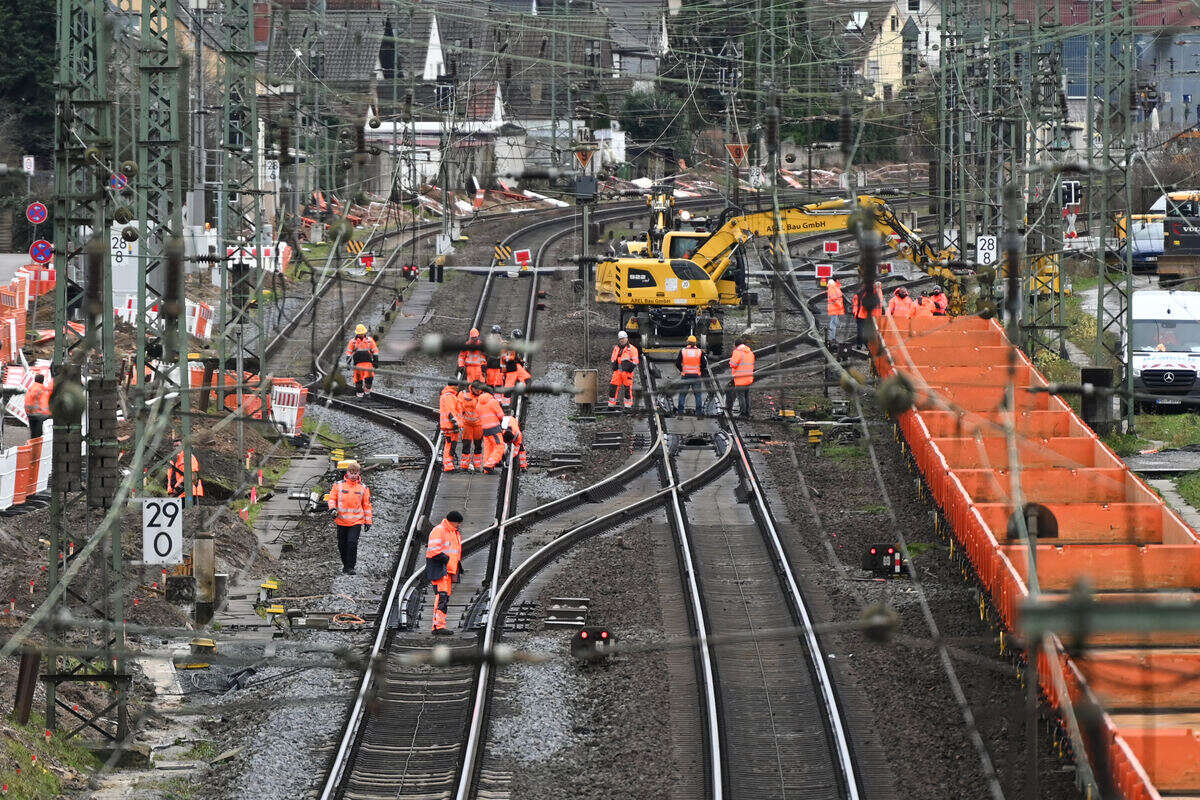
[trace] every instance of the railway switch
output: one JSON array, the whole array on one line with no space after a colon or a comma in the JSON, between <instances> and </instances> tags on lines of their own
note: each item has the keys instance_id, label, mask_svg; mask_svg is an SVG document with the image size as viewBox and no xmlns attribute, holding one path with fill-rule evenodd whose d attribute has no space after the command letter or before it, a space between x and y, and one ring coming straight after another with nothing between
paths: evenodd
<instances>
[{"instance_id":1,"label":"railway switch","mask_svg":"<svg viewBox=\"0 0 1200 800\"><path fill-rule=\"evenodd\" d=\"M894 545L877 544L869 547L863 557L862 568L880 577L896 577L906 573L908 564L903 558L900 548Z\"/></svg>"},{"instance_id":2,"label":"railway switch","mask_svg":"<svg viewBox=\"0 0 1200 800\"><path fill-rule=\"evenodd\" d=\"M606 658L615 644L615 637L607 627L601 626L584 626L573 636L571 643L571 653L574 658L581 660L600 660Z\"/></svg>"}]
</instances>

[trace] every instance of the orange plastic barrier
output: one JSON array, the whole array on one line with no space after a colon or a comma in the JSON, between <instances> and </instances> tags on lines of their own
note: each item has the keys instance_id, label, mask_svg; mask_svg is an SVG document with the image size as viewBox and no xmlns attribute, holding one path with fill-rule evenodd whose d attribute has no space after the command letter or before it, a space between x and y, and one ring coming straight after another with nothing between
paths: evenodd
<instances>
[{"instance_id":1,"label":"orange plastic barrier","mask_svg":"<svg viewBox=\"0 0 1200 800\"><path fill-rule=\"evenodd\" d=\"M1035 551L1040 598L1053 603L1086 578L1100 604L1154 596L1195 600L1200 589L1200 538L1088 428L1062 399L1043 390L1048 384L1025 355L1011 346L996 321L965 317L884 319L875 364L881 377L902 372L917 390L918 405L898 416L898 425L929 488L1007 627L1017 628L1021 604L1028 595L1029 559L1014 525L1013 467L1018 468L1023 500L1045 505L1057 522L1057 539L1040 539ZM1053 705L1061 704L1050 659L1058 659L1071 699L1094 698L1104 707L1106 755L1114 783L1127 800L1159 800L1161 791L1200 798L1200 681L1179 677L1200 675L1200 632L1135 632L1092 635L1083 656L1068 658L1057 639L1058 652L1039 654L1040 685ZM1017 463L1011 465L1001 409L1010 376L1015 387Z\"/></svg>"},{"instance_id":2,"label":"orange plastic barrier","mask_svg":"<svg viewBox=\"0 0 1200 800\"><path fill-rule=\"evenodd\" d=\"M35 476L31 444L18 445L17 465L13 505L23 504L30 493L31 488L36 480L31 481L31 474Z\"/></svg>"}]
</instances>

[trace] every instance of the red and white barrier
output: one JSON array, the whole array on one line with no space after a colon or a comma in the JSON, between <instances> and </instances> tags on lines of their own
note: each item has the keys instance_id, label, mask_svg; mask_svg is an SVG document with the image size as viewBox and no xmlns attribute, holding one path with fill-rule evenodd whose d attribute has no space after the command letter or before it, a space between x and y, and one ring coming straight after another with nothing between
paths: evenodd
<instances>
[{"instance_id":1,"label":"red and white barrier","mask_svg":"<svg viewBox=\"0 0 1200 800\"><path fill-rule=\"evenodd\" d=\"M0 451L0 510L6 510L12 507L15 493L17 462L17 448L13 447Z\"/></svg>"},{"instance_id":2,"label":"red and white barrier","mask_svg":"<svg viewBox=\"0 0 1200 800\"><path fill-rule=\"evenodd\" d=\"M214 311L212 307L206 303L195 303L187 300L186 307L186 324L188 333L198 338L206 340L210 338L212 334Z\"/></svg>"},{"instance_id":3,"label":"red and white barrier","mask_svg":"<svg viewBox=\"0 0 1200 800\"><path fill-rule=\"evenodd\" d=\"M282 384L277 381L272 387L270 414L272 421L279 425L286 435L296 435L301 431L308 390L293 381Z\"/></svg>"}]
</instances>

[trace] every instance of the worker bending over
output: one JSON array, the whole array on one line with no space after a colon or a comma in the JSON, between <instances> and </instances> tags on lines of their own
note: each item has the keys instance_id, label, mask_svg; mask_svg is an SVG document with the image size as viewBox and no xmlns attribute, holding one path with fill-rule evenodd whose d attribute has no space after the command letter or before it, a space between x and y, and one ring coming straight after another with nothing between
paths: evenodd
<instances>
[{"instance_id":1,"label":"worker bending over","mask_svg":"<svg viewBox=\"0 0 1200 800\"><path fill-rule=\"evenodd\" d=\"M479 381L475 381L458 393L457 417L462 429L463 448L460 465L462 469L474 471L483 467L482 445L483 434L478 401L484 385Z\"/></svg>"},{"instance_id":2,"label":"worker bending over","mask_svg":"<svg viewBox=\"0 0 1200 800\"><path fill-rule=\"evenodd\" d=\"M528 469L528 459L523 440L523 434L517 419L511 415L504 417L501 424L503 440L507 445L511 445L512 451L520 469Z\"/></svg>"},{"instance_id":3,"label":"worker bending over","mask_svg":"<svg viewBox=\"0 0 1200 800\"><path fill-rule=\"evenodd\" d=\"M371 393L376 366L378 359L379 349L373 337L369 336L365 325L360 324L356 326L355 335L348 344L345 354L349 363L353 366L354 371L353 376L357 397L362 397Z\"/></svg>"},{"instance_id":4,"label":"worker bending over","mask_svg":"<svg viewBox=\"0 0 1200 800\"><path fill-rule=\"evenodd\" d=\"M24 403L29 425L29 438L37 438L43 435L43 427L46 420L50 418L51 413L49 404L51 391L50 387L46 385L44 374L37 374L25 394Z\"/></svg>"},{"instance_id":5,"label":"worker bending over","mask_svg":"<svg viewBox=\"0 0 1200 800\"><path fill-rule=\"evenodd\" d=\"M334 483L328 498L328 507L334 518L337 534L337 544L343 567L343 574L355 575L359 534L370 530L373 520L370 489L361 481L360 465L355 460L339 462L338 469L345 469L344 480Z\"/></svg>"},{"instance_id":6,"label":"worker bending over","mask_svg":"<svg viewBox=\"0 0 1200 800\"><path fill-rule=\"evenodd\" d=\"M434 590L436 598L431 632L435 635L453 635L446 627L448 607L453 585L465 571L461 566L462 539L459 528L464 519L460 511L450 511L443 520L430 532L426 552L426 576Z\"/></svg>"},{"instance_id":7,"label":"worker bending over","mask_svg":"<svg viewBox=\"0 0 1200 800\"><path fill-rule=\"evenodd\" d=\"M505 391L499 398L500 402L507 408L512 401L514 390L518 385L523 389L526 383L530 380L531 376L524 361L524 356L518 351L514 349L508 349L502 356L504 367L504 383ZM513 346L523 339L523 332L519 329L514 329L511 334Z\"/></svg>"},{"instance_id":8,"label":"worker bending over","mask_svg":"<svg viewBox=\"0 0 1200 800\"><path fill-rule=\"evenodd\" d=\"M468 383L483 380L483 371L486 359L483 352L478 329L471 328L468 338L458 356L458 367L464 374L464 378Z\"/></svg>"},{"instance_id":9,"label":"worker bending over","mask_svg":"<svg viewBox=\"0 0 1200 800\"><path fill-rule=\"evenodd\" d=\"M503 359L505 343L502 338L502 332L499 325L493 325L491 331L492 340L490 341L485 353L485 366L484 379L488 387L493 390L503 385L504 375L502 357Z\"/></svg>"},{"instance_id":10,"label":"worker bending over","mask_svg":"<svg viewBox=\"0 0 1200 800\"><path fill-rule=\"evenodd\" d=\"M697 337L689 334L686 345L677 354L675 363L680 372L682 383L678 394L677 413L682 415L685 411L687 393L691 391L695 399L696 416L704 416L704 398L702 376L707 370L707 363L705 353L697 346Z\"/></svg>"},{"instance_id":11,"label":"worker bending over","mask_svg":"<svg viewBox=\"0 0 1200 800\"><path fill-rule=\"evenodd\" d=\"M746 337L739 337L729 360L731 375L731 383L726 395L726 407L731 415L735 396L740 404L740 415L744 418L750 418L750 388L754 381L755 361L755 353L748 345Z\"/></svg>"},{"instance_id":12,"label":"worker bending over","mask_svg":"<svg viewBox=\"0 0 1200 800\"><path fill-rule=\"evenodd\" d=\"M483 455L483 473L492 475L503 458L505 448L501 423L505 415L503 408L495 396L480 385L480 391L476 403L482 433Z\"/></svg>"},{"instance_id":13,"label":"worker bending over","mask_svg":"<svg viewBox=\"0 0 1200 800\"><path fill-rule=\"evenodd\" d=\"M185 497L186 477L184 455L181 442L177 440L174 444L178 450L175 456L168 465L166 480L166 491L168 496L175 497ZM204 497L204 488L200 476L200 466L197 458L194 454L191 456L192 498Z\"/></svg>"},{"instance_id":14,"label":"worker bending over","mask_svg":"<svg viewBox=\"0 0 1200 800\"><path fill-rule=\"evenodd\" d=\"M624 401L625 408L632 408L634 404L633 397L633 390L634 374L640 361L638 349L629 342L627 333L623 330L618 332L618 343L613 347L611 356L612 374L610 382L610 396L608 402L608 407L617 407L622 387L627 391Z\"/></svg>"},{"instance_id":15,"label":"worker bending over","mask_svg":"<svg viewBox=\"0 0 1200 800\"><path fill-rule=\"evenodd\" d=\"M454 472L457 455L457 445L461 438L462 428L459 418L458 388L454 382L449 382L443 389L439 397L439 427L442 434L444 443L443 458L443 472Z\"/></svg>"}]
</instances>

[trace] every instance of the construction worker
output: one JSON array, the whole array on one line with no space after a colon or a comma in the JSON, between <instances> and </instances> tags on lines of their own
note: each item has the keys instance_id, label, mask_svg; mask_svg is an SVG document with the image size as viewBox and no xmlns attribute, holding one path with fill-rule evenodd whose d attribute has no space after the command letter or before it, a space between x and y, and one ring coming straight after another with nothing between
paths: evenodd
<instances>
[{"instance_id":1,"label":"construction worker","mask_svg":"<svg viewBox=\"0 0 1200 800\"><path fill-rule=\"evenodd\" d=\"M446 629L446 616L453 585L465 571L460 564L462 545L461 534L459 528L464 518L460 511L452 510L446 516L429 534L426 552L426 576L437 594L433 616L432 631L433 635L452 635L452 632Z\"/></svg>"},{"instance_id":2,"label":"construction worker","mask_svg":"<svg viewBox=\"0 0 1200 800\"><path fill-rule=\"evenodd\" d=\"M846 312L844 295L840 281L836 278L830 278L826 287L827 313L829 318L828 331L828 339L833 342L837 342L837 336L841 321Z\"/></svg>"},{"instance_id":3,"label":"construction worker","mask_svg":"<svg viewBox=\"0 0 1200 800\"><path fill-rule=\"evenodd\" d=\"M510 355L504 363L505 373L504 383L505 391L499 398L500 402L507 407L512 400L513 390L519 385L523 386L532 377L526 367L523 355L515 349L505 351ZM519 329L514 329L511 334L513 345L523 339L523 332Z\"/></svg>"},{"instance_id":4,"label":"construction worker","mask_svg":"<svg viewBox=\"0 0 1200 800\"><path fill-rule=\"evenodd\" d=\"M865 346L868 342L869 318L882 316L883 303L877 292L872 292L864 288L855 293L852 297L852 311L856 325L856 345Z\"/></svg>"},{"instance_id":5,"label":"construction worker","mask_svg":"<svg viewBox=\"0 0 1200 800\"><path fill-rule=\"evenodd\" d=\"M178 450L176 455L168 465L166 480L166 491L169 497L185 497L186 478L184 456L182 442L177 441L173 444ZM200 476L200 466L197 458L193 453L191 457L192 498L204 497L204 488Z\"/></svg>"},{"instance_id":6,"label":"construction worker","mask_svg":"<svg viewBox=\"0 0 1200 800\"><path fill-rule=\"evenodd\" d=\"M903 287L899 287L894 290L893 296L888 304L887 310L887 314L897 319L908 318L913 315L914 308L907 289Z\"/></svg>"},{"instance_id":7,"label":"construction worker","mask_svg":"<svg viewBox=\"0 0 1200 800\"><path fill-rule=\"evenodd\" d=\"M460 464L461 468L472 472L483 467L482 445L483 434L477 398L482 394L484 386L481 381L474 381L465 389L458 393L458 420L462 428L463 449Z\"/></svg>"},{"instance_id":8,"label":"construction worker","mask_svg":"<svg viewBox=\"0 0 1200 800\"><path fill-rule=\"evenodd\" d=\"M923 292L915 306L913 314L913 318L927 318L932 317L934 308L932 299L929 292Z\"/></svg>"},{"instance_id":9,"label":"construction worker","mask_svg":"<svg viewBox=\"0 0 1200 800\"><path fill-rule=\"evenodd\" d=\"M468 383L483 380L483 370L485 362L485 356L483 352L478 329L471 328L468 338L459 354L458 361L458 368L464 372L464 378Z\"/></svg>"},{"instance_id":10,"label":"construction worker","mask_svg":"<svg viewBox=\"0 0 1200 800\"><path fill-rule=\"evenodd\" d=\"M637 347L631 344L625 331L618 331L618 343L613 347L610 360L612 367L612 376L610 380L610 396L608 402L609 407L617 407L622 386L626 388L626 397L623 404L627 408L632 408L634 404L633 397L633 390L634 374L640 361L640 357Z\"/></svg>"},{"instance_id":11,"label":"construction worker","mask_svg":"<svg viewBox=\"0 0 1200 800\"><path fill-rule=\"evenodd\" d=\"M939 285L935 285L930 296L933 304L933 316L947 316L948 312L949 300L943 288Z\"/></svg>"},{"instance_id":12,"label":"construction worker","mask_svg":"<svg viewBox=\"0 0 1200 800\"><path fill-rule=\"evenodd\" d=\"M348 363L352 365L354 370L353 377L357 397L362 397L371 393L375 369L378 359L379 349L373 337L369 336L365 325L359 323L355 330L355 335L349 342L345 353Z\"/></svg>"},{"instance_id":13,"label":"construction worker","mask_svg":"<svg viewBox=\"0 0 1200 800\"><path fill-rule=\"evenodd\" d=\"M360 466L356 460L338 462L338 468L345 470L344 479L335 483L329 492L328 505L336 526L338 551L342 561L344 574L355 575L356 571L358 540L361 533L369 530L373 521L370 489L361 481Z\"/></svg>"},{"instance_id":14,"label":"construction worker","mask_svg":"<svg viewBox=\"0 0 1200 800\"><path fill-rule=\"evenodd\" d=\"M737 397L740 407L740 413L743 418L750 418L750 388L754 381L755 355L752 349L748 345L746 337L739 337L729 360L732 382L726 394L726 408L733 414L733 399Z\"/></svg>"},{"instance_id":15,"label":"construction worker","mask_svg":"<svg viewBox=\"0 0 1200 800\"><path fill-rule=\"evenodd\" d=\"M523 434L517 419L511 415L504 417L501 424L503 441L507 444L511 445L520 469L528 469L528 459L523 440Z\"/></svg>"},{"instance_id":16,"label":"construction worker","mask_svg":"<svg viewBox=\"0 0 1200 800\"><path fill-rule=\"evenodd\" d=\"M24 403L29 425L30 438L37 438L42 436L44 423L50 416L49 402L51 390L46 384L44 374L36 374L31 385L26 391Z\"/></svg>"},{"instance_id":17,"label":"construction worker","mask_svg":"<svg viewBox=\"0 0 1200 800\"><path fill-rule=\"evenodd\" d=\"M484 378L488 388L495 389L503 386L504 374L503 358L505 344L502 337L500 325L492 325L491 336L485 355L485 363Z\"/></svg>"},{"instance_id":18,"label":"construction worker","mask_svg":"<svg viewBox=\"0 0 1200 800\"><path fill-rule=\"evenodd\" d=\"M689 334L686 345L677 354L675 363L680 372L683 384L678 394L677 413L682 415L685 410L685 401L689 388L695 399L697 416L703 416L704 402L702 376L707 370L707 363L705 354L697 345L697 337Z\"/></svg>"},{"instance_id":19,"label":"construction worker","mask_svg":"<svg viewBox=\"0 0 1200 800\"><path fill-rule=\"evenodd\" d=\"M483 473L494 474L497 467L503 459L505 448L503 437L502 422L505 415L503 408L493 394L483 389L477 397L476 406L480 420L482 432L483 456Z\"/></svg>"},{"instance_id":20,"label":"construction worker","mask_svg":"<svg viewBox=\"0 0 1200 800\"><path fill-rule=\"evenodd\" d=\"M448 382L439 396L439 427L443 435L444 442L443 459L443 472L454 472L457 455L457 443L461 440L462 426L458 418L458 388L454 382Z\"/></svg>"}]
</instances>

